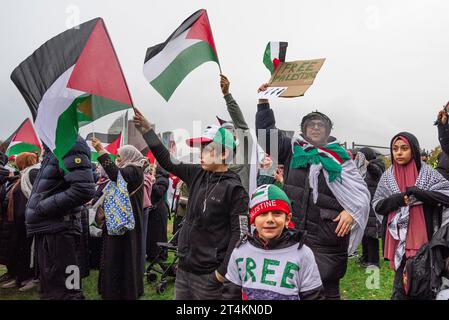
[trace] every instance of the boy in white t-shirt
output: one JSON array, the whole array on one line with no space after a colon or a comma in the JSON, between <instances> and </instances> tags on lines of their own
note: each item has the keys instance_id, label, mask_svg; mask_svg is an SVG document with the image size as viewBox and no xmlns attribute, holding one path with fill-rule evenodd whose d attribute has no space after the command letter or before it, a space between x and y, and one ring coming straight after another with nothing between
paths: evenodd
<instances>
[{"instance_id":1,"label":"boy in white t-shirt","mask_svg":"<svg viewBox=\"0 0 449 320\"><path fill-rule=\"evenodd\" d=\"M313 254L310 248L304 245L304 235L300 233L289 230L291 226L291 204L285 192L275 185L263 185L256 189L251 198L250 207L250 223L255 225L254 235L248 234L241 239L234 250L229 261L226 277L231 283L232 289L227 291L234 293L225 297L230 299L259 300L309 300L324 299L319 271Z\"/></svg>"}]
</instances>

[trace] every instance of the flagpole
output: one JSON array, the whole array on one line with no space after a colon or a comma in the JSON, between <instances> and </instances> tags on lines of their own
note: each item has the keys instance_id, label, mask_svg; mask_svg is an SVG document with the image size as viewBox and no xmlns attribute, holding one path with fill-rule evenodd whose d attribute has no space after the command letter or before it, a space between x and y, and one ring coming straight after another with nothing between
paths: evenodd
<instances>
[{"instance_id":1,"label":"flagpole","mask_svg":"<svg viewBox=\"0 0 449 320\"><path fill-rule=\"evenodd\" d=\"M101 20L103 24L104 28L104 29L108 37L111 44L111 46L113 50L118 63L118 65L123 76L124 82L129 95L129 96L134 113L135 113L136 109L134 106L134 104L125 76L119 60L113 43L112 42L112 41L106 26L102 18Z\"/></svg>"}]
</instances>

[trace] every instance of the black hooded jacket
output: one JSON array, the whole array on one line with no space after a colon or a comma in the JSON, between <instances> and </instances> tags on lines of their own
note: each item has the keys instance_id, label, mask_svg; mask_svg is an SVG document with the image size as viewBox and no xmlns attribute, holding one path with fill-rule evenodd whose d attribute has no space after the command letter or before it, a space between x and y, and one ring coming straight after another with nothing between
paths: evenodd
<instances>
[{"instance_id":1,"label":"black hooded jacket","mask_svg":"<svg viewBox=\"0 0 449 320\"><path fill-rule=\"evenodd\" d=\"M200 165L177 163L173 163L168 152L152 129L143 136L148 145L161 167L178 177L188 185L190 191L185 220L178 239L178 245L179 267L184 270L196 274L208 274L217 270L223 277L226 272L229 259L234 248L241 235L248 231L248 208L249 198L237 174L229 170L222 173L204 171ZM205 198L207 210L204 211Z\"/></svg>"},{"instance_id":2,"label":"black hooded jacket","mask_svg":"<svg viewBox=\"0 0 449 320\"><path fill-rule=\"evenodd\" d=\"M438 137L442 151L439 157L438 162L437 168L436 168L445 178L449 180L449 122L448 124L444 124L438 123Z\"/></svg>"},{"instance_id":3,"label":"black hooded jacket","mask_svg":"<svg viewBox=\"0 0 449 320\"><path fill-rule=\"evenodd\" d=\"M359 150L364 154L366 159L369 163L367 166L367 172L365 178L372 200L376 191L379 180L385 170L385 164L382 159L377 159L374 151L370 148L363 148ZM364 235L371 238L378 238L380 231L380 222L379 224L373 208L370 206L370 211Z\"/></svg>"},{"instance_id":4,"label":"black hooded jacket","mask_svg":"<svg viewBox=\"0 0 449 320\"><path fill-rule=\"evenodd\" d=\"M81 215L79 214L83 209L83 205L92 199L95 193L95 185L93 181L90 158L90 149L84 140L79 135L76 143L72 148L63 158L64 165L68 172L66 173L60 168L57 158L47 149L39 172L34 183L32 191L25 214L27 231L28 235L52 233L68 230L72 230L77 233L81 233Z\"/></svg>"},{"instance_id":5,"label":"black hooded jacket","mask_svg":"<svg viewBox=\"0 0 449 320\"><path fill-rule=\"evenodd\" d=\"M380 200L377 204L375 210L379 215L387 216L391 213L406 205L404 201L404 197L406 194L415 196L418 200L423 202L423 207L427 233L429 240L434 233L435 227L439 227L441 224L443 207L449 207L449 197L439 192L422 190L414 186L407 188L406 192L394 194L387 198ZM420 156L420 149L418 140L413 134L406 132L401 132L394 136L390 143L391 160L394 161L393 152L393 144L397 137L401 136L406 138L410 145L412 153L412 161L415 161L418 172L421 170L422 164ZM387 223L387 219L384 217L382 225L383 230L386 230Z\"/></svg>"}]
</instances>

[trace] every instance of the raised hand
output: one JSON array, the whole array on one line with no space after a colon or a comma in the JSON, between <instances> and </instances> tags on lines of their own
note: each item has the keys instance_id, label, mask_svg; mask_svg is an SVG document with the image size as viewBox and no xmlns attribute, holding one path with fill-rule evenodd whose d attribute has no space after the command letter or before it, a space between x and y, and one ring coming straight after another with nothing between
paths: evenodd
<instances>
[{"instance_id":1,"label":"raised hand","mask_svg":"<svg viewBox=\"0 0 449 320\"><path fill-rule=\"evenodd\" d=\"M225 96L229 94L230 82L226 76L222 74L220 76L220 85L223 95Z\"/></svg>"},{"instance_id":2,"label":"raised hand","mask_svg":"<svg viewBox=\"0 0 449 320\"><path fill-rule=\"evenodd\" d=\"M98 152L100 152L104 150L104 148L101 142L98 138L93 138L92 141L92 145L94 149Z\"/></svg>"},{"instance_id":3,"label":"raised hand","mask_svg":"<svg viewBox=\"0 0 449 320\"><path fill-rule=\"evenodd\" d=\"M149 122L142 114L139 110L135 108L134 110L135 114L134 118L133 116L133 121L136 127L141 133L142 134L144 134L149 131L151 127Z\"/></svg>"}]
</instances>

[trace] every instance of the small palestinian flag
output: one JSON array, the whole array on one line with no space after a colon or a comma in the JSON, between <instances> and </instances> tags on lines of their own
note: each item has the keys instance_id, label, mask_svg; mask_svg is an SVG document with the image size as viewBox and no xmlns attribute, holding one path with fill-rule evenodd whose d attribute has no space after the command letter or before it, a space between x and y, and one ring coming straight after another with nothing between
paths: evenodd
<instances>
[{"instance_id":1,"label":"small palestinian flag","mask_svg":"<svg viewBox=\"0 0 449 320\"><path fill-rule=\"evenodd\" d=\"M167 101L168 101L178 86L189 73L202 64L208 61L214 61L219 64L218 58L208 17L206 10L201 9L186 19L176 31L164 42L147 49L143 71L145 77L159 94Z\"/></svg>"},{"instance_id":2,"label":"small palestinian flag","mask_svg":"<svg viewBox=\"0 0 449 320\"><path fill-rule=\"evenodd\" d=\"M7 157L17 155L23 152L41 152L41 145L30 119L26 119L20 126L12 137L6 152Z\"/></svg>"},{"instance_id":3,"label":"small palestinian flag","mask_svg":"<svg viewBox=\"0 0 449 320\"><path fill-rule=\"evenodd\" d=\"M25 99L35 119L36 130L43 143L53 152L58 159L63 169L62 158L72 148L76 141L79 127L89 123L107 114L132 107L132 102L122 70L105 26L104 21L100 18L95 18L76 27L68 30L47 41L13 71L11 78Z\"/></svg>"},{"instance_id":4,"label":"small palestinian flag","mask_svg":"<svg viewBox=\"0 0 449 320\"><path fill-rule=\"evenodd\" d=\"M267 44L264 54L263 59L264 66L265 65L270 72L272 74L273 74L280 62L285 62L287 46L288 46L288 42L274 42L272 41Z\"/></svg>"},{"instance_id":5,"label":"small palestinian flag","mask_svg":"<svg viewBox=\"0 0 449 320\"><path fill-rule=\"evenodd\" d=\"M92 139L95 137L101 141L105 150L110 154L114 161L118 154L118 149L121 147L122 135L121 133L117 135L115 134L108 134L94 133L96 134L91 133L86 137L86 141L90 148L91 152L91 161L97 164L98 160L98 152L93 148L92 143Z\"/></svg>"}]
</instances>

